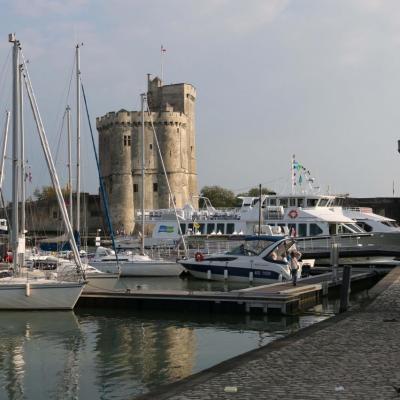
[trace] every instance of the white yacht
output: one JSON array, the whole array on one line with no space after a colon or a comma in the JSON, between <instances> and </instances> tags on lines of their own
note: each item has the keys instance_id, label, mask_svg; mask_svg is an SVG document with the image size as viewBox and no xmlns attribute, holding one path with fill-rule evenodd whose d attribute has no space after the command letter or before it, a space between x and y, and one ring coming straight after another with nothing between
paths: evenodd
<instances>
[{"instance_id":1,"label":"white yacht","mask_svg":"<svg viewBox=\"0 0 400 400\"><path fill-rule=\"evenodd\" d=\"M252 235L259 232L259 198L251 197L241 197L242 203L241 208L231 209L214 209L208 199L204 199L207 206L203 209L197 210L189 204L176 211L177 219L173 209L155 210L145 211L145 222L152 232L151 237L145 240L150 245L175 245L180 238L177 217L182 231L185 236L197 236L204 235L209 237L227 235ZM322 236L342 234L361 234L366 232L351 219L344 215L340 207L330 207L326 206L333 196L323 196L319 199L309 199L297 196L290 199L284 197L281 204L279 196L272 196L262 195L261 232L267 234L279 230L283 233L288 233L295 237L312 236ZM117 247L122 248L134 247L139 245L139 241L135 241L130 238L118 238Z\"/></svg>"},{"instance_id":2,"label":"white yacht","mask_svg":"<svg viewBox=\"0 0 400 400\"><path fill-rule=\"evenodd\" d=\"M164 259L158 259L145 255L135 254L129 251L121 252L116 255L114 250L99 246L96 250L95 256L90 259L90 265L103 272L117 273L120 268L120 277L145 276L151 277L154 276L179 276L184 270L182 266L173 261L169 261ZM118 257L118 264L117 261L117 255Z\"/></svg>"},{"instance_id":3,"label":"white yacht","mask_svg":"<svg viewBox=\"0 0 400 400\"><path fill-rule=\"evenodd\" d=\"M203 279L238 282L274 283L291 280L291 274L287 259L287 254L296 247L293 239L284 238L276 236L260 236L245 239L244 243L227 252L208 255L197 253L194 258L179 261L191 275L197 278ZM301 277L301 269L297 272Z\"/></svg>"}]
</instances>

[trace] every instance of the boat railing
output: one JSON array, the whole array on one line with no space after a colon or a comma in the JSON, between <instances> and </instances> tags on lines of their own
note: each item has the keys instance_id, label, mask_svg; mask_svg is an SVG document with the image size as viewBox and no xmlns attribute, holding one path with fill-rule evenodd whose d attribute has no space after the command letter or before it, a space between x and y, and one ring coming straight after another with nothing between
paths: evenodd
<instances>
[{"instance_id":1,"label":"boat railing","mask_svg":"<svg viewBox=\"0 0 400 400\"><path fill-rule=\"evenodd\" d=\"M367 213L372 214L373 212L372 208L368 207L344 207L346 208L342 208L346 211L350 211L362 213Z\"/></svg>"},{"instance_id":2,"label":"boat railing","mask_svg":"<svg viewBox=\"0 0 400 400\"><path fill-rule=\"evenodd\" d=\"M334 235L332 236L326 236L318 237L320 236L308 237L302 237L296 238L296 243L299 250L300 251L329 250L334 243L338 244L341 248L358 247L363 246L363 243L361 243L361 237L366 235L346 235L338 236Z\"/></svg>"}]
</instances>

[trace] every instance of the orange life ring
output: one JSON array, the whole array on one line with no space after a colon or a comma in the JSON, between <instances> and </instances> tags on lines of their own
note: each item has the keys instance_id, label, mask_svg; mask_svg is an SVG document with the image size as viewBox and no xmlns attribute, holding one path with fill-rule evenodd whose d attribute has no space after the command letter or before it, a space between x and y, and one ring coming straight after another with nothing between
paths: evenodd
<instances>
[{"instance_id":1,"label":"orange life ring","mask_svg":"<svg viewBox=\"0 0 400 400\"><path fill-rule=\"evenodd\" d=\"M195 260L198 262L200 262L204 260L204 257L202 253L201 252L197 252L195 255Z\"/></svg>"},{"instance_id":2,"label":"orange life ring","mask_svg":"<svg viewBox=\"0 0 400 400\"><path fill-rule=\"evenodd\" d=\"M288 213L288 216L293 219L297 218L298 217L298 213L297 210L293 209Z\"/></svg>"}]
</instances>

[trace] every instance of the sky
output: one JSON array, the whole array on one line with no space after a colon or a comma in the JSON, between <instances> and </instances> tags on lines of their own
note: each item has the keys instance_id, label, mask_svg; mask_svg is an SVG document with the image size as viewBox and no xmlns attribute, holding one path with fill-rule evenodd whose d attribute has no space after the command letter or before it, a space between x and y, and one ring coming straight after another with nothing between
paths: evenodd
<instances>
[{"instance_id":1,"label":"sky","mask_svg":"<svg viewBox=\"0 0 400 400\"><path fill-rule=\"evenodd\" d=\"M92 125L95 129L95 118L120 109L139 110L139 94L146 89L146 74L160 75L161 44L167 51L164 56L164 80L166 84L184 82L193 84L197 89L196 113L197 167L199 186L219 185L238 193L260 184L280 192L290 189L290 164L292 155L309 170L323 192L344 193L359 197L392 196L400 196L400 155L397 151L397 141L400 136L400 2L395 0L136 0L0 0L0 128L4 123L5 109L11 106L10 50L8 33L15 32L22 45L40 110L62 183L66 183L66 135L63 115L67 102L74 108L76 87L70 85L76 43L81 43L81 74L87 97ZM50 182L35 129L26 103L27 160L33 179L28 184L28 193ZM98 179L87 120L82 113L82 190L97 193ZM11 193L9 174L11 162L7 159L5 193Z\"/></svg>"}]
</instances>

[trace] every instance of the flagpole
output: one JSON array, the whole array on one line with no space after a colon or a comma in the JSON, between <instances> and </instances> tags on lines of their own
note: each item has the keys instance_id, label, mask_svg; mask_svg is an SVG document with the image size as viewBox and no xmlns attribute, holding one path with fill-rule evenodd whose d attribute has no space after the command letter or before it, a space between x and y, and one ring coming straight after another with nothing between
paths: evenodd
<instances>
[{"instance_id":1,"label":"flagpole","mask_svg":"<svg viewBox=\"0 0 400 400\"><path fill-rule=\"evenodd\" d=\"M164 61L163 57L166 52L166 49L161 45L160 53L161 65L161 85L163 85L164 68Z\"/></svg>"},{"instance_id":2,"label":"flagpole","mask_svg":"<svg viewBox=\"0 0 400 400\"><path fill-rule=\"evenodd\" d=\"M161 45L161 52L160 56L161 60L161 84L163 84L163 48Z\"/></svg>"},{"instance_id":3,"label":"flagpole","mask_svg":"<svg viewBox=\"0 0 400 400\"><path fill-rule=\"evenodd\" d=\"M293 153L291 164L291 193L293 196L294 192L294 168L295 156Z\"/></svg>"}]
</instances>

